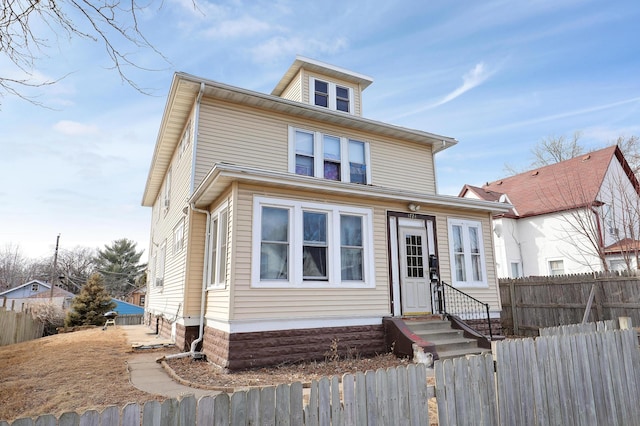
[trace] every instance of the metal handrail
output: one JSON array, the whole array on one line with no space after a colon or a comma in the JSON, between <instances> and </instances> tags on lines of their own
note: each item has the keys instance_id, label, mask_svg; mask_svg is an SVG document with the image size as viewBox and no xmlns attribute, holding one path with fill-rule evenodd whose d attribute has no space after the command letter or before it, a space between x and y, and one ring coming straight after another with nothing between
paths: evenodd
<instances>
[{"instance_id":1,"label":"metal handrail","mask_svg":"<svg viewBox=\"0 0 640 426\"><path fill-rule=\"evenodd\" d=\"M436 307L439 314L449 317L456 316L467 323L468 326L480 334L488 337L491 341L493 338L490 315L489 305L442 281L431 282L432 306ZM486 323L482 322L486 316ZM477 323L468 324L473 321Z\"/></svg>"}]
</instances>

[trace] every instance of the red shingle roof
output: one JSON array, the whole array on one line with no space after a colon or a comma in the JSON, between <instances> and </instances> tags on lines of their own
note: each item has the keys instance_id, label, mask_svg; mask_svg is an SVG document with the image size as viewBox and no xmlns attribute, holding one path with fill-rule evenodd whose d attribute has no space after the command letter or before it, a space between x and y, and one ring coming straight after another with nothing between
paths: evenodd
<instances>
[{"instance_id":1,"label":"red shingle roof","mask_svg":"<svg viewBox=\"0 0 640 426\"><path fill-rule=\"evenodd\" d=\"M481 188L465 185L459 196L462 196L468 191L472 191L481 199L494 201L500 198L500 194L507 194L508 199L515 208L515 212L508 216L525 217L557 212L599 203L597 197L611 161L615 158L619 161L634 185L638 189L638 183L618 147L616 145L554 164L488 183Z\"/></svg>"}]
</instances>

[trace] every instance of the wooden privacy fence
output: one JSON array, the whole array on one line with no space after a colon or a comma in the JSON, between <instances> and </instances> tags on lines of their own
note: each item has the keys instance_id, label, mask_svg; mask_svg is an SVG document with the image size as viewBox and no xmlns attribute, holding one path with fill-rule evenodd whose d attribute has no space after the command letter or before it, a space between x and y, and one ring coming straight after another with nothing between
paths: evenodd
<instances>
[{"instance_id":1,"label":"wooden privacy fence","mask_svg":"<svg viewBox=\"0 0 640 426\"><path fill-rule=\"evenodd\" d=\"M304 404L302 384L298 383L206 397L197 400L192 396L158 402L152 400L143 405L129 404L121 410L117 407L109 407L100 412L91 409L83 414L66 413L57 418L51 415L15 420L11 426L120 426L288 425L429 425L428 399L436 396L439 426L460 425L566 425L636 425L640 414L640 356L636 331L630 329L571 334L560 334L544 337L506 340L495 345L495 358L490 354L435 362L435 387L426 385L426 368L422 365L411 365L363 373L343 375L341 384L337 377L313 382L308 394L309 402ZM0 426L10 426L7 422L0 422Z\"/></svg>"},{"instance_id":2,"label":"wooden privacy fence","mask_svg":"<svg viewBox=\"0 0 640 426\"><path fill-rule=\"evenodd\" d=\"M143 323L143 314L125 314L123 315L118 315L115 320L117 325L139 325Z\"/></svg>"},{"instance_id":3,"label":"wooden privacy fence","mask_svg":"<svg viewBox=\"0 0 640 426\"><path fill-rule=\"evenodd\" d=\"M616 322L612 320L605 321L599 321L595 323L574 324L554 327L541 328L539 331L540 336L567 335L585 333L591 333L599 331L615 330L619 328Z\"/></svg>"},{"instance_id":4,"label":"wooden privacy fence","mask_svg":"<svg viewBox=\"0 0 640 426\"><path fill-rule=\"evenodd\" d=\"M504 333L520 336L537 336L540 328L580 323L582 321L593 285L595 292L586 321L591 322L615 319L619 317L630 317L634 324L640 324L640 278L635 276L624 276L600 273L562 276L520 278L516 279L500 279L499 284L502 307L501 320Z\"/></svg>"},{"instance_id":5,"label":"wooden privacy fence","mask_svg":"<svg viewBox=\"0 0 640 426\"><path fill-rule=\"evenodd\" d=\"M192 395L178 399L168 399L163 402L149 401L142 406L130 403L121 410L117 407L108 407L101 412L90 410L81 415L72 412L61 415L58 419L51 415L40 416L35 420L28 418L14 421L11 426L88 426L92 425L113 426L125 425L164 426L251 425L429 425L428 398L434 395L433 386L427 386L425 365L411 365L343 375L341 384L337 376L314 381L306 392L309 396L309 404L304 404L302 383L235 392L230 395L224 393L214 396L204 396L197 400ZM0 422L0 426L8 426L9 422Z\"/></svg>"},{"instance_id":6,"label":"wooden privacy fence","mask_svg":"<svg viewBox=\"0 0 640 426\"><path fill-rule=\"evenodd\" d=\"M44 327L43 323L34 318L29 311L23 312L7 310L0 308L0 346L9 345L42 337L44 331Z\"/></svg>"},{"instance_id":7,"label":"wooden privacy fence","mask_svg":"<svg viewBox=\"0 0 640 426\"><path fill-rule=\"evenodd\" d=\"M436 394L440 426L461 425L635 425L640 417L640 353L638 349L636 333L632 330L622 330L546 337L507 340L496 344L496 375L493 374L493 358L489 355L435 362Z\"/></svg>"}]
</instances>

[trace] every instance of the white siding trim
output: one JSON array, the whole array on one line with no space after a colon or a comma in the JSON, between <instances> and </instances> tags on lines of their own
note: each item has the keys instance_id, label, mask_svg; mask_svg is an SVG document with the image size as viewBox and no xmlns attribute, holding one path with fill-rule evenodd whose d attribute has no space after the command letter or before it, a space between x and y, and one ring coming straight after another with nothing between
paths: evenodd
<instances>
[{"instance_id":1,"label":"white siding trim","mask_svg":"<svg viewBox=\"0 0 640 426\"><path fill-rule=\"evenodd\" d=\"M207 318L206 325L225 332L230 333L262 332L269 331L316 328L379 325L382 323L382 316L367 317L305 318L260 319L248 320L223 321Z\"/></svg>"}]
</instances>

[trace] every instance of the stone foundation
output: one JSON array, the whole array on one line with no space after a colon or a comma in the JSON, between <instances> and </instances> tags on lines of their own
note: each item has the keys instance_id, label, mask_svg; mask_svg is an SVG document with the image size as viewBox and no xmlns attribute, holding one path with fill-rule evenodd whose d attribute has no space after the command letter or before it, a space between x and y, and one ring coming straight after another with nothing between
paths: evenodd
<instances>
[{"instance_id":1,"label":"stone foundation","mask_svg":"<svg viewBox=\"0 0 640 426\"><path fill-rule=\"evenodd\" d=\"M384 329L381 325L286 330L229 334L210 327L205 328L204 344L203 349L209 361L231 370L235 370L314 360L323 360L330 357L336 353L340 355L365 356L386 352L384 338ZM337 342L337 348L332 349L333 342Z\"/></svg>"}]
</instances>

